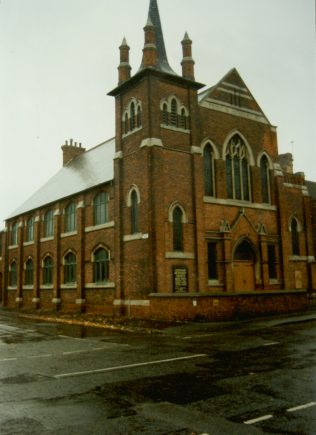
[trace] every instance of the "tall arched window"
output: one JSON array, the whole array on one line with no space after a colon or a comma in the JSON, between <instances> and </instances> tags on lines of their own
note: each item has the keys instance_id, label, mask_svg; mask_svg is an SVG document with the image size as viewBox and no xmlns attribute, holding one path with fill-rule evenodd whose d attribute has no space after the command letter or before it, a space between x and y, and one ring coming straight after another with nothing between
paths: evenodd
<instances>
[{"instance_id":1,"label":"tall arched window","mask_svg":"<svg viewBox=\"0 0 316 435\"><path fill-rule=\"evenodd\" d=\"M260 171L261 181L262 197L262 201L265 203L270 203L270 182L269 167L269 163L267 158L264 154L260 161Z\"/></svg>"},{"instance_id":2,"label":"tall arched window","mask_svg":"<svg viewBox=\"0 0 316 435\"><path fill-rule=\"evenodd\" d=\"M26 230L26 241L29 242L34 240L34 217L30 217L27 221Z\"/></svg>"},{"instance_id":3,"label":"tall arched window","mask_svg":"<svg viewBox=\"0 0 316 435\"><path fill-rule=\"evenodd\" d=\"M181 111L181 118L180 116L181 127L182 129L186 129L187 127L187 120L186 113L184 108L182 108Z\"/></svg>"},{"instance_id":4,"label":"tall arched window","mask_svg":"<svg viewBox=\"0 0 316 435\"><path fill-rule=\"evenodd\" d=\"M131 131L134 130L135 126L135 105L133 101L130 106L130 129Z\"/></svg>"},{"instance_id":5,"label":"tall arched window","mask_svg":"<svg viewBox=\"0 0 316 435\"><path fill-rule=\"evenodd\" d=\"M205 146L203 154L204 160L204 185L205 195L208 196L213 196L215 195L214 176L214 156L212 147L209 144Z\"/></svg>"},{"instance_id":6,"label":"tall arched window","mask_svg":"<svg viewBox=\"0 0 316 435\"><path fill-rule=\"evenodd\" d=\"M109 277L109 255L108 251L103 248L100 248L94 252L94 282L97 283L102 283L108 281Z\"/></svg>"},{"instance_id":7,"label":"tall arched window","mask_svg":"<svg viewBox=\"0 0 316 435\"><path fill-rule=\"evenodd\" d=\"M11 239L10 241L11 245L17 245L18 239L18 223L16 222L12 224L11 233Z\"/></svg>"},{"instance_id":8,"label":"tall arched window","mask_svg":"<svg viewBox=\"0 0 316 435\"><path fill-rule=\"evenodd\" d=\"M44 217L44 235L45 237L49 237L53 236L54 232L54 219L53 210L48 210L50 211L47 211Z\"/></svg>"},{"instance_id":9,"label":"tall arched window","mask_svg":"<svg viewBox=\"0 0 316 435\"><path fill-rule=\"evenodd\" d=\"M162 113L162 122L164 125L168 125L168 117L169 119L168 112L168 107L167 103L165 103L163 104Z\"/></svg>"},{"instance_id":10,"label":"tall arched window","mask_svg":"<svg viewBox=\"0 0 316 435\"><path fill-rule=\"evenodd\" d=\"M11 287L16 287L17 285L17 264L15 260L11 262L9 269L9 282Z\"/></svg>"},{"instance_id":11,"label":"tall arched window","mask_svg":"<svg viewBox=\"0 0 316 435\"><path fill-rule=\"evenodd\" d=\"M183 251L183 213L180 207L176 207L173 211L173 250L176 251Z\"/></svg>"},{"instance_id":12,"label":"tall arched window","mask_svg":"<svg viewBox=\"0 0 316 435\"><path fill-rule=\"evenodd\" d=\"M30 258L26 261L25 266L25 285L33 285L33 260Z\"/></svg>"},{"instance_id":13,"label":"tall arched window","mask_svg":"<svg viewBox=\"0 0 316 435\"><path fill-rule=\"evenodd\" d=\"M95 196L94 201L94 225L100 225L105 223L108 222L108 207L109 197L107 192L100 192Z\"/></svg>"},{"instance_id":14,"label":"tall arched window","mask_svg":"<svg viewBox=\"0 0 316 435\"><path fill-rule=\"evenodd\" d=\"M71 232L76 230L76 204L72 202L65 208L65 232Z\"/></svg>"},{"instance_id":15,"label":"tall arched window","mask_svg":"<svg viewBox=\"0 0 316 435\"><path fill-rule=\"evenodd\" d=\"M46 256L43 262L43 284L45 285L49 285L53 284L53 261L51 257L50 256Z\"/></svg>"},{"instance_id":16,"label":"tall arched window","mask_svg":"<svg viewBox=\"0 0 316 435\"><path fill-rule=\"evenodd\" d=\"M128 115L129 114L125 113L124 122L124 133L127 134L129 130Z\"/></svg>"},{"instance_id":17,"label":"tall arched window","mask_svg":"<svg viewBox=\"0 0 316 435\"><path fill-rule=\"evenodd\" d=\"M64 283L67 284L75 283L76 281L76 256L71 252L70 252L65 256L64 261Z\"/></svg>"},{"instance_id":18,"label":"tall arched window","mask_svg":"<svg viewBox=\"0 0 316 435\"><path fill-rule=\"evenodd\" d=\"M170 124L176 127L177 127L178 109L177 101L174 97L171 102L171 109L170 120Z\"/></svg>"},{"instance_id":19,"label":"tall arched window","mask_svg":"<svg viewBox=\"0 0 316 435\"><path fill-rule=\"evenodd\" d=\"M240 200L250 201L250 176L248 158L248 152L246 146L240 136L236 134L230 141L226 150L226 172L227 194L228 198Z\"/></svg>"},{"instance_id":20,"label":"tall arched window","mask_svg":"<svg viewBox=\"0 0 316 435\"><path fill-rule=\"evenodd\" d=\"M134 189L131 193L131 234L133 234L138 233L139 229L138 222L138 196L136 191Z\"/></svg>"},{"instance_id":21,"label":"tall arched window","mask_svg":"<svg viewBox=\"0 0 316 435\"><path fill-rule=\"evenodd\" d=\"M299 242L299 238L298 223L296 219L294 217L291 222L291 232L292 250L292 254L298 256L300 255Z\"/></svg>"},{"instance_id":22,"label":"tall arched window","mask_svg":"<svg viewBox=\"0 0 316 435\"><path fill-rule=\"evenodd\" d=\"M137 128L140 128L142 126L142 122L141 109L140 104L137 109Z\"/></svg>"}]
</instances>

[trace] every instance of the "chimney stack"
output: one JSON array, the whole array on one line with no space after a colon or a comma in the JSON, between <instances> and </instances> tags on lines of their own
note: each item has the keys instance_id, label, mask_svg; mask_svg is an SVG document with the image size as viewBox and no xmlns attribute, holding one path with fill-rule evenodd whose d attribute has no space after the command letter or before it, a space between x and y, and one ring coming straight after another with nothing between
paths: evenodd
<instances>
[{"instance_id":1,"label":"chimney stack","mask_svg":"<svg viewBox=\"0 0 316 435\"><path fill-rule=\"evenodd\" d=\"M66 139L64 146L63 144L61 148L63 152L63 166L66 166L71 160L84 153L87 149L83 148L81 143L74 142L72 138L71 140L70 138L69 145L67 140Z\"/></svg>"}]
</instances>

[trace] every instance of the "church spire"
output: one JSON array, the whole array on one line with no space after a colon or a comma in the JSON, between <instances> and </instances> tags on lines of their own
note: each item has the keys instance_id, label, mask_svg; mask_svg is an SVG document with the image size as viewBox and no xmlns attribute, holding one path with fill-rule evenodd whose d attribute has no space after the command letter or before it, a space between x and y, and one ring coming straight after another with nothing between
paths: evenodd
<instances>
[{"instance_id":1,"label":"church spire","mask_svg":"<svg viewBox=\"0 0 316 435\"><path fill-rule=\"evenodd\" d=\"M156 68L162 71L176 75L176 74L171 68L168 62L164 41L158 6L157 0L150 0L148 19L153 24L155 31L156 39L155 37L156 42L157 54L157 61ZM143 60L140 69L142 69L146 67Z\"/></svg>"}]
</instances>

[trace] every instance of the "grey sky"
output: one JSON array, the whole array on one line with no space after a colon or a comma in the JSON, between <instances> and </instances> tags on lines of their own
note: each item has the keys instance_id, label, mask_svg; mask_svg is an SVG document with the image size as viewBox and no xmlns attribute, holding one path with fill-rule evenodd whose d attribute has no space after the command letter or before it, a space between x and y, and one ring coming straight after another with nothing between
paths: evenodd
<instances>
[{"instance_id":1,"label":"grey sky","mask_svg":"<svg viewBox=\"0 0 316 435\"><path fill-rule=\"evenodd\" d=\"M118 47L125 35L131 48L131 63L135 74L141 62L143 42L143 27L146 22L149 0L0 0L0 142L1 160L0 183L0 229L2 221L59 169L62 163L61 146L66 139L73 138L89 148L114 135L114 100L105 94L117 85ZM316 181L315 88L315 5L313 0L158 0L169 63L176 72L181 73L181 41L186 30L193 41L193 56L196 62L196 79L208 86L214 85L233 67L237 68L245 82L272 124L278 127L279 152L294 152L294 171L304 171L307 178Z\"/></svg>"}]
</instances>

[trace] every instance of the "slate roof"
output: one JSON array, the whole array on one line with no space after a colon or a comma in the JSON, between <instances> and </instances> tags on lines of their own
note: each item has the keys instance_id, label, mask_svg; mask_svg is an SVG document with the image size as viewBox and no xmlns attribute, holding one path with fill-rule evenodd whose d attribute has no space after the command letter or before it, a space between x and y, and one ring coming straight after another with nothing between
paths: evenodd
<instances>
[{"instance_id":1,"label":"slate roof","mask_svg":"<svg viewBox=\"0 0 316 435\"><path fill-rule=\"evenodd\" d=\"M67 165L63 167L36 192L25 202L8 217L8 219L38 208L64 198L78 193L101 184L105 183L114 179L114 172L113 161L115 153L115 138L113 138L89 150L77 157L71 160Z\"/></svg>"},{"instance_id":2,"label":"slate roof","mask_svg":"<svg viewBox=\"0 0 316 435\"><path fill-rule=\"evenodd\" d=\"M169 64L167 57L164 40L161 22L158 7L157 0L150 0L149 10L148 17L151 21L154 26L155 30L156 39L157 55L157 64L154 69L156 69L170 74L177 75L172 69ZM141 71L144 67L143 64L142 62L140 69Z\"/></svg>"}]
</instances>

